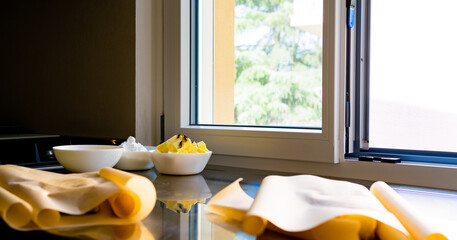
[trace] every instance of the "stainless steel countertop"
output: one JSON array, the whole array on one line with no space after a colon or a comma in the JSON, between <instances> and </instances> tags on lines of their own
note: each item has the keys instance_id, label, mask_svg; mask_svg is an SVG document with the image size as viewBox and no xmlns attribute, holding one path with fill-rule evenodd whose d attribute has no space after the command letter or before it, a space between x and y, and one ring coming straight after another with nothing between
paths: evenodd
<instances>
[{"instance_id":1,"label":"stainless steel countertop","mask_svg":"<svg viewBox=\"0 0 457 240\"><path fill-rule=\"evenodd\" d=\"M274 174L279 175L293 175L289 173L272 172L257 170L226 167L208 165L201 174L188 176L175 176L159 174L154 168L148 171L134 171L134 173L147 177L153 182L157 192L157 199L155 207L149 216L142 221L142 230L155 239L203 240L246 239L256 239L242 232L235 232L227 228L209 221L205 215L205 206L211 197L238 178L244 178L240 185L249 196L254 197L262 180L266 176ZM408 200L414 202L414 207L423 209L428 214L436 214L431 219L439 219L439 224L457 224L457 194L453 192L427 191L419 188L393 187ZM13 230L0 221L0 233L1 239L10 239L2 236L12 236L19 239L67 239L63 237L41 231L23 232ZM178 213L167 208L165 202L173 200L204 200L193 205L188 213ZM97 235L93 239L124 239L114 237L118 232L114 226L108 226L96 229ZM270 232L258 239L290 239L286 236L278 235ZM455 239L451 229L446 228L447 233L451 235L449 239ZM125 226L132 229L140 226ZM441 218L439 208L442 214L447 214Z\"/></svg>"},{"instance_id":2,"label":"stainless steel countertop","mask_svg":"<svg viewBox=\"0 0 457 240\"><path fill-rule=\"evenodd\" d=\"M205 216L205 207L210 198L229 184L241 177L243 178L242 187L250 196L254 197L256 193L261 181L265 176L278 173L255 170L213 166L207 166L201 174L186 176L180 176L164 175L157 172L154 168L147 171L132 171L132 172L146 177L153 182L157 192L157 199L155 207L148 217L141 222L154 238L152 239L222 239L234 239L237 235L243 239L254 239L256 238L242 233L234 233L208 221ZM0 239L8 239L2 236L10 236L19 239L67 239L67 237L62 237L42 231L35 231L27 232L17 231L10 228L0 219ZM190 211L186 213L177 213L167 208L164 202L168 200L204 200L203 202L199 202L192 206ZM113 236L105 235L97 236L96 239L120 239ZM55 169L51 167L42 169L63 173L67 172L61 168ZM105 230L108 228L117 228L109 226L108 227L100 228L99 232L110 232L114 234L117 231Z\"/></svg>"}]
</instances>

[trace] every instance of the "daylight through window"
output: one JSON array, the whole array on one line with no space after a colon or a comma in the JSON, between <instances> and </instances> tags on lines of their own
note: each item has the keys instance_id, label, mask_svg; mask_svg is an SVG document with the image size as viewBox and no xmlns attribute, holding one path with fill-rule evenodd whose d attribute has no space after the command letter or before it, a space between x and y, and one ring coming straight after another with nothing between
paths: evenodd
<instances>
[{"instance_id":1,"label":"daylight through window","mask_svg":"<svg viewBox=\"0 0 457 240\"><path fill-rule=\"evenodd\" d=\"M195 83L197 87L193 97L197 99L195 108L195 124L241 125L256 126L287 126L311 128L322 128L322 38L323 0L289 0L267 1L256 0L252 1L240 0L200 0L198 4L198 40L194 49L194 56L197 56L198 64Z\"/></svg>"}]
</instances>

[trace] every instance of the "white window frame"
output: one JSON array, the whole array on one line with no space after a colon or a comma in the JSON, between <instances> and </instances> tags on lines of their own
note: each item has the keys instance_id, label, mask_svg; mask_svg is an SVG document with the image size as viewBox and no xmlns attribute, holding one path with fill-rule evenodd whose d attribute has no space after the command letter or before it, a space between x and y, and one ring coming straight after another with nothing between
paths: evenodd
<instances>
[{"instance_id":1,"label":"white window frame","mask_svg":"<svg viewBox=\"0 0 457 240\"><path fill-rule=\"evenodd\" d=\"M331 70L335 80L328 87L333 94L330 100L332 111L331 123L326 123L332 126L330 138L322 140L332 147L321 148L332 152L327 159L321 159L320 163L317 159L305 160L312 158L312 154L307 154L307 148L313 147L313 140L319 146L320 139L310 139L309 134L301 135L300 131L285 134L285 138L277 139L276 144L267 152L278 152L281 159L270 157L248 157L263 151L270 146L264 143L273 140L268 130L263 132L258 129L233 130L207 127L190 127L188 120L188 111L182 110L181 106L190 106L187 102L182 100L181 92L189 85L180 78L188 79L189 65L182 64L180 47L186 50L186 44L180 41L181 37L189 40L189 31L181 31L181 24L184 30L189 27L188 14L184 10L188 3L184 0L168 0L163 2L163 45L157 47L153 53L157 54L163 50L163 100L165 119L165 137L169 137L178 132L188 134L198 140L205 140L214 153L210 160L209 165L216 165L247 168L295 173L302 173L364 181L383 181L393 184L398 184L456 190L457 167L441 164L407 163L396 164L363 162L347 159L343 160L344 122L344 109L342 105L344 101L344 87L343 83L345 74L344 54L345 46L345 22L343 18L346 14L343 6L335 0L332 9L324 6L326 10L334 13L335 17L328 20L338 27L331 48L336 54L335 61L340 60ZM310 145L300 145L298 149L292 149L284 147L295 139L304 139ZM295 152L300 152L303 161L288 160L286 151ZM230 141L235 141L237 146L242 148L236 152ZM239 139L244 143L251 143L251 145L240 144ZM322 164L327 162L340 164ZM179 8L182 1L183 7ZM187 118L181 119L181 115ZM323 111L329 112L328 108Z\"/></svg>"},{"instance_id":2,"label":"white window frame","mask_svg":"<svg viewBox=\"0 0 457 240\"><path fill-rule=\"evenodd\" d=\"M326 163L339 163L343 158L343 140L344 128L342 120L343 108L341 98L344 92L341 87L344 80L345 38L345 7L343 2L338 0L324 0L323 39L323 84L322 131L298 129L243 127L196 126L190 124L189 106L190 68L190 0L164 1L164 99L165 135L166 139L176 134L184 134L196 140L201 140L205 141L214 154L251 157L296 160Z\"/></svg>"},{"instance_id":3,"label":"white window frame","mask_svg":"<svg viewBox=\"0 0 457 240\"><path fill-rule=\"evenodd\" d=\"M197 7L203 11L197 16L199 17L198 22L201 23L199 27L198 36L199 40L198 45L198 55L201 56L198 65L198 79L197 79L199 86L205 86L205 88L198 88L198 101L199 105L198 110L198 116L199 122L206 123L212 123L214 120L214 86L213 82L214 70L214 48L213 44L214 24L213 14L214 4L213 0L199 1L199 6Z\"/></svg>"}]
</instances>

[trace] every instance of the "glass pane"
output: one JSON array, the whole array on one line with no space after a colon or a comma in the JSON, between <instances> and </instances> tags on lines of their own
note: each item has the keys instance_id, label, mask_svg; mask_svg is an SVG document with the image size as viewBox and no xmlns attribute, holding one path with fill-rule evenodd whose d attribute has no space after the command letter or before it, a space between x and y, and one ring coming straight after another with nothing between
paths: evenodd
<instances>
[{"instance_id":1,"label":"glass pane","mask_svg":"<svg viewBox=\"0 0 457 240\"><path fill-rule=\"evenodd\" d=\"M322 0L277 0L273 1L251 0L219 0L209 1L201 0L199 4L198 85L198 110L197 124L206 124L273 126L321 127L322 123L322 29L323 7ZM213 10L213 14L207 13Z\"/></svg>"},{"instance_id":2,"label":"glass pane","mask_svg":"<svg viewBox=\"0 0 457 240\"><path fill-rule=\"evenodd\" d=\"M456 92L457 88L456 60L457 52L457 31L455 30L457 2L452 0L438 0L434 1L418 0L387 1L379 0L372 0L371 32L370 81L370 147L402 149L409 149L457 152L457 96Z\"/></svg>"}]
</instances>

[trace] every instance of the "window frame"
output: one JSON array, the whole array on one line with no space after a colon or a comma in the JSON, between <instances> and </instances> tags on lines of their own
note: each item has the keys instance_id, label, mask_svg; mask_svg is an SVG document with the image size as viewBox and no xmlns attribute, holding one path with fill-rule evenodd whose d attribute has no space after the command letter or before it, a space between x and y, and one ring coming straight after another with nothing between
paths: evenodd
<instances>
[{"instance_id":1,"label":"window frame","mask_svg":"<svg viewBox=\"0 0 457 240\"><path fill-rule=\"evenodd\" d=\"M343 143L340 138L344 133L343 121L341 121L344 110L340 100L343 94L342 84L344 80L345 38L345 5L339 0L324 0L323 59L323 84L322 131L306 129L272 128L251 127L192 125L190 119L190 54L190 0L164 1L164 91L165 139L179 133L187 135L193 139L205 141L214 154L225 155L264 158L284 159L327 163L337 163L343 160Z\"/></svg>"},{"instance_id":2,"label":"window frame","mask_svg":"<svg viewBox=\"0 0 457 240\"><path fill-rule=\"evenodd\" d=\"M341 147L340 152L334 154L339 160L340 164L323 164L318 162L298 161L283 159L262 158L228 155L212 154L208 167L215 165L233 167L238 171L242 168L247 168L270 171L279 171L296 174L311 174L336 178L367 181L384 181L391 184L398 184L442 189L457 190L455 182L457 178L457 167L453 165L418 163L411 162L398 164L363 162L348 158L342 160L343 147ZM180 5L181 0L168 0L163 2L162 11L162 31L152 33L153 37L162 37L162 44L154 45L153 56L161 52L163 73L161 80L163 88L162 92L164 112L166 116L166 120L162 118L168 136L172 135L179 129L181 122L178 118L181 110L179 105L182 100L176 99L180 94L181 69L180 56L181 19L180 14L181 10ZM338 109L333 110L339 119L333 122L340 130L335 146L342 146L343 142L345 125L343 120L344 114L344 108L337 104ZM339 96L335 96L335 101L344 99L344 74L339 79L333 89ZM343 40L339 45L340 49L346 47ZM340 17L345 16L346 12L340 12ZM162 128L162 140L166 138ZM338 34L345 34L342 29ZM344 61L341 65L344 69ZM173 102L172 105L166 102Z\"/></svg>"},{"instance_id":3,"label":"window frame","mask_svg":"<svg viewBox=\"0 0 457 240\"><path fill-rule=\"evenodd\" d=\"M351 101L353 102L351 108L355 110L352 114L354 120L351 122L350 137L350 141L346 143L346 148L351 150L345 153L345 158L357 158L365 156L386 157L400 158L403 162L416 162L436 164L446 164L457 165L457 152L452 152L430 151L418 149L410 149L374 148L369 146L369 127L370 96L369 92L370 88L370 51L371 13L371 0L358 0L357 3L356 40L354 44L355 50L351 53L354 57L351 62L354 66L354 72L350 88L355 90Z\"/></svg>"}]
</instances>

